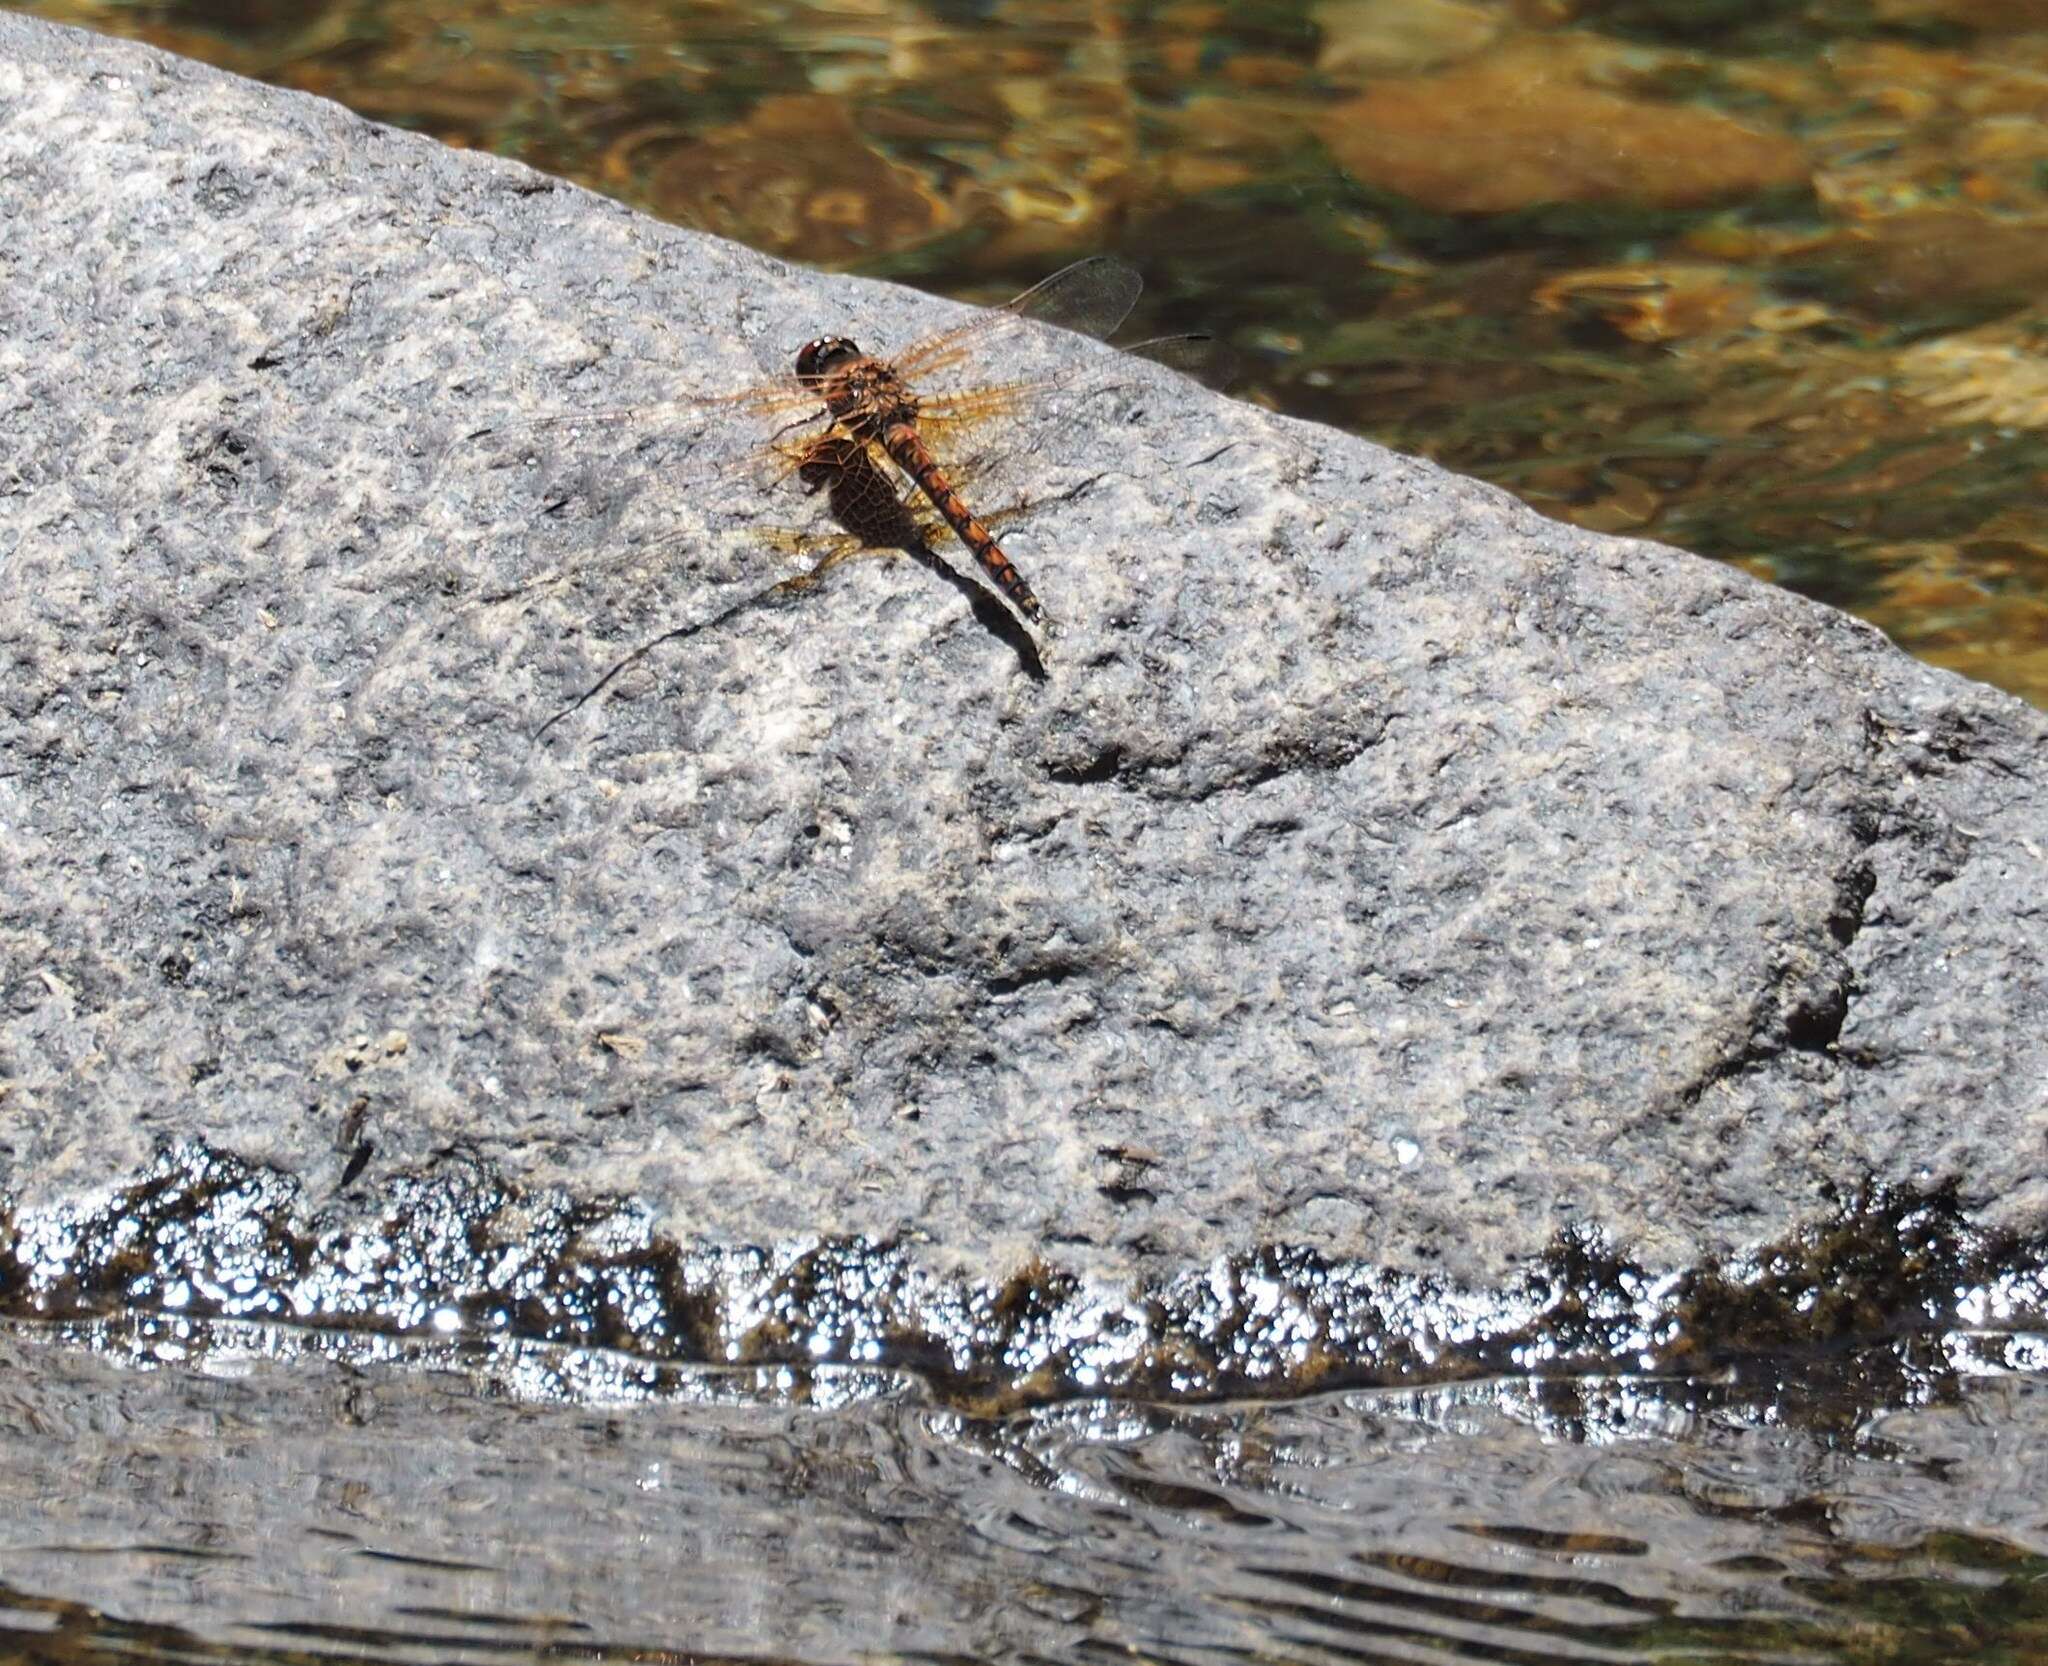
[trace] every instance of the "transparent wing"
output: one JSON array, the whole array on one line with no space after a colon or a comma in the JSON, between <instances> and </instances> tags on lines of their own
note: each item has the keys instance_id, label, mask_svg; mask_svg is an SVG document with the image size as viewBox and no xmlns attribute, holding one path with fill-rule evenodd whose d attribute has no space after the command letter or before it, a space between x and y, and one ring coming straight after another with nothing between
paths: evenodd
<instances>
[{"instance_id":1,"label":"transparent wing","mask_svg":"<svg viewBox=\"0 0 2048 1666\"><path fill-rule=\"evenodd\" d=\"M1089 428L1112 420L1118 397L1130 392L1142 378L1141 365L1161 365L1209 382L1228 374L1228 354L1221 344L1203 335L1177 335L1136 343L1031 381L964 390L924 401L919 425L927 444L957 489L983 497L1029 498L1047 466L1086 457Z\"/></svg>"},{"instance_id":2,"label":"transparent wing","mask_svg":"<svg viewBox=\"0 0 2048 1666\"><path fill-rule=\"evenodd\" d=\"M619 500L605 502L594 519L597 530L579 552L516 583L486 588L473 598L472 606L497 606L565 585L622 576L646 583L675 565L699 566L711 546L763 548L801 555L801 543L825 522L820 507L806 502L829 482L803 478L818 449L855 443L836 426L821 422L780 438L719 450L715 465L692 446L665 478L648 483L643 470L621 484ZM589 468L571 462L568 487L549 489L545 472L534 481L532 521L539 524L568 498L581 494ZM530 450L545 448L530 432L516 437ZM550 435L570 426L564 422L538 430ZM546 471L548 458L530 458ZM602 483L594 488L601 496L609 489Z\"/></svg>"},{"instance_id":3,"label":"transparent wing","mask_svg":"<svg viewBox=\"0 0 2048 1666\"><path fill-rule=\"evenodd\" d=\"M1098 256L1069 265L1008 303L916 342L889 361L914 388L922 379L981 360L1007 334L1032 325L1050 325L1094 336L1107 336L1127 317L1143 286L1137 271L1115 257ZM627 426L691 432L728 422L737 435L758 434L781 418L795 425L819 407L817 393L784 372L733 390L683 395L661 401L483 424L450 438L435 462L436 476L455 456L478 446L503 455L519 448ZM933 413L963 419L996 417L1070 377L1025 377L984 385L955 396L933 395ZM1001 368L977 363L977 369Z\"/></svg>"},{"instance_id":4,"label":"transparent wing","mask_svg":"<svg viewBox=\"0 0 2048 1666\"><path fill-rule=\"evenodd\" d=\"M726 476L733 490L713 494L733 512L722 518L732 523L714 534L688 506L706 496L701 477L642 495L634 519L657 530L619 531L614 541L513 584L487 590L472 598L472 606L500 606L573 582L654 581L672 567L700 564L706 547L716 541L744 554L806 563L819 574L861 552L918 551L944 545L952 536L943 519L881 449L834 426L771 443ZM976 424L951 425L948 440L978 432L986 443L970 449L949 444L943 472L985 525L997 530L1029 514L1031 458L1047 439L1081 423L1088 407L1082 401L1061 424L1032 431L1037 444L1020 444L1015 433ZM660 529L665 511L690 524Z\"/></svg>"},{"instance_id":5,"label":"transparent wing","mask_svg":"<svg viewBox=\"0 0 2048 1666\"><path fill-rule=\"evenodd\" d=\"M1067 266L1000 307L988 309L956 325L919 340L891 356L891 362L913 387L971 358L984 369L997 367L1004 338L1019 336L1034 326L1047 325L1094 337L1108 337L1127 319L1143 288L1141 276L1129 264L1113 256L1095 256Z\"/></svg>"},{"instance_id":6,"label":"transparent wing","mask_svg":"<svg viewBox=\"0 0 2048 1666\"><path fill-rule=\"evenodd\" d=\"M823 420L818 398L791 374L765 379L733 391L679 396L644 404L549 414L535 418L482 423L450 438L435 460L433 475L437 479L452 461L469 456L489 457L498 466L527 459L543 448L576 442L581 437L626 428L686 434L700 438L723 433L730 442L721 448L728 467L744 452L760 449L769 430L782 426L795 428L814 415Z\"/></svg>"}]
</instances>

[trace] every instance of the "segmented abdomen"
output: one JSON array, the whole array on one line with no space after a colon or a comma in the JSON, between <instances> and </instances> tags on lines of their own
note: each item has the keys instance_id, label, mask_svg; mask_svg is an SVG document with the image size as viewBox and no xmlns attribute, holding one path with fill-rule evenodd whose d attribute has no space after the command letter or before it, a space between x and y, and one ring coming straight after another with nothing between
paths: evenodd
<instances>
[{"instance_id":1,"label":"segmented abdomen","mask_svg":"<svg viewBox=\"0 0 2048 1666\"><path fill-rule=\"evenodd\" d=\"M886 430L881 441L893 460L908 474L973 554L1002 592L1029 622L1043 626L1048 619L1038 599L989 531L973 515L945 477L913 426L901 423Z\"/></svg>"}]
</instances>

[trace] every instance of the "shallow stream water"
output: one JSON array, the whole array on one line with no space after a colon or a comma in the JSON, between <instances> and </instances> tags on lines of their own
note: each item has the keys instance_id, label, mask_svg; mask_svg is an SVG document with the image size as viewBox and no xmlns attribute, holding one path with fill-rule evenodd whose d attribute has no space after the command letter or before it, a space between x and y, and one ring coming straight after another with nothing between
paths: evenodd
<instances>
[{"instance_id":1,"label":"shallow stream water","mask_svg":"<svg viewBox=\"0 0 2048 1666\"><path fill-rule=\"evenodd\" d=\"M1566 1242L1513 1286L1484 1292L1276 1247L1116 1288L1036 1268L994 1287L922 1270L897 1247L840 1241L723 1252L669 1241L629 1206L523 1193L465 1164L356 1199L308 1202L287 1179L189 1141L95 1203L0 1216L0 1657L41 1661L647 1658L783 1660L2022 1661L2048 1656L2048 1334L2044 1247L1973 1231L1945 1198L1872 1194L1759 1254L1651 1278L1610 1247Z\"/></svg>"},{"instance_id":2,"label":"shallow stream water","mask_svg":"<svg viewBox=\"0 0 2048 1666\"><path fill-rule=\"evenodd\" d=\"M913 1380L837 1369L780 1378L675 1370L630 1392L562 1391L578 1367L559 1350L520 1344L484 1359L230 1325L210 1333L195 1360L160 1359L163 1338L111 1326L92 1348L52 1345L17 1326L0 1341L0 1655L36 1660L544 1659L1366 1661L2026 1661L2048 1657L2048 1380L2040 1371L1929 1372L1918 1401L1852 1415L1854 1371L1837 1394L1805 1385L1789 1418L1759 1368L1742 1388L1644 1377L1501 1380L1175 1408L1089 1399L986 1419L934 1404Z\"/></svg>"}]
</instances>

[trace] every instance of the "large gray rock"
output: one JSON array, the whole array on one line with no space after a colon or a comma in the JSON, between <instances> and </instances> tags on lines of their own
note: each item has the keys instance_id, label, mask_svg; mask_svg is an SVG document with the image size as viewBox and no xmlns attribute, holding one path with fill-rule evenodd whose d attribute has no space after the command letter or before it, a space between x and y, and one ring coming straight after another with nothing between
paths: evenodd
<instances>
[{"instance_id":1,"label":"large gray rock","mask_svg":"<svg viewBox=\"0 0 2048 1666\"><path fill-rule=\"evenodd\" d=\"M1017 558L1067 630L1042 679L962 591L908 560L849 561L808 591L730 611L794 569L746 521L803 512L690 485L689 435L631 431L442 450L478 426L754 378L824 329L886 346L953 314L945 302L792 269L547 180L144 49L0 16L0 1184L33 1205L139 1170L160 1135L189 1130L330 1189L367 1146L365 1183L459 1147L524 1180L645 1196L671 1232L744 1242L818 1231L913 1235L936 1261L999 1269L1032 1252L1116 1275L1275 1238L1492 1279L1573 1223L1602 1222L1652 1261L1677 1262L1777 1233L1864 1177L1956 1181L1978 1219L2032 1228L2048 1216L2047 726L2035 711L1902 657L1867 627L1685 554L1558 527L1494 492L1336 433L1282 422L1148 368L1040 452ZM543 737L528 736L635 644L694 623ZM637 565L618 552L677 528L691 536ZM571 579L490 600L568 563Z\"/></svg>"}]
</instances>

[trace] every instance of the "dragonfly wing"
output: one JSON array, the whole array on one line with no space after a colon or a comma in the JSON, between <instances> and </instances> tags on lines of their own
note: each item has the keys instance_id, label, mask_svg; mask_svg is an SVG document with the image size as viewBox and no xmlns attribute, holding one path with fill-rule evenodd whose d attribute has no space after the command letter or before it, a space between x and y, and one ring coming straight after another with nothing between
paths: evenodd
<instances>
[{"instance_id":1,"label":"dragonfly wing","mask_svg":"<svg viewBox=\"0 0 2048 1666\"><path fill-rule=\"evenodd\" d=\"M1227 353L1209 337L1188 335L1158 338L1110 353L1096 353L1044 377L935 395L922 402L919 431L954 485L975 504L1026 495L1030 487L1042 488L1044 471L1086 451L1080 438L1092 425L1112 420L1115 399L1144 381L1139 360L1213 380L1227 363Z\"/></svg>"},{"instance_id":2,"label":"dragonfly wing","mask_svg":"<svg viewBox=\"0 0 2048 1666\"><path fill-rule=\"evenodd\" d=\"M1212 388L1225 389L1233 380L1237 366L1236 356L1225 342L1205 333L1185 333L1154 338L1120 347L1120 352L1170 369Z\"/></svg>"},{"instance_id":3,"label":"dragonfly wing","mask_svg":"<svg viewBox=\"0 0 2048 1666\"><path fill-rule=\"evenodd\" d=\"M1114 256L1095 256L1064 268L1002 306L985 310L957 325L923 338L890 358L897 371L915 385L972 357L986 364L997 343L1034 325L1048 325L1097 338L1108 336L1126 320L1142 290L1142 279L1135 269Z\"/></svg>"},{"instance_id":4,"label":"dragonfly wing","mask_svg":"<svg viewBox=\"0 0 2048 1666\"><path fill-rule=\"evenodd\" d=\"M1092 336L1106 337L1125 322L1143 290L1143 280L1135 268L1115 256L1101 255L1078 261L1052 274L1008 303L1004 310L1023 318Z\"/></svg>"},{"instance_id":5,"label":"dragonfly wing","mask_svg":"<svg viewBox=\"0 0 2048 1666\"><path fill-rule=\"evenodd\" d=\"M435 461L436 477L453 462L469 456L490 460L486 466L502 466L534 459L561 448L596 443L606 434L623 432L633 435L676 433L714 439L721 434L730 437L729 449L759 445L764 425L795 419L818 409L817 396L790 376L780 376L727 392L684 396L642 404L555 413L539 417L481 423L450 438Z\"/></svg>"},{"instance_id":6,"label":"dragonfly wing","mask_svg":"<svg viewBox=\"0 0 2048 1666\"><path fill-rule=\"evenodd\" d=\"M763 519L802 519L801 499L781 488L800 471L807 447L833 431L814 394L791 377L717 395L525 419L471 431L444 452L442 465L459 450L478 471L518 470L513 519L526 529L518 538L491 539L493 572L481 576L470 606L531 605L547 594L580 590L654 593L686 574L707 582L736 582L760 559L758 528ZM563 554L562 532L581 548Z\"/></svg>"}]
</instances>

